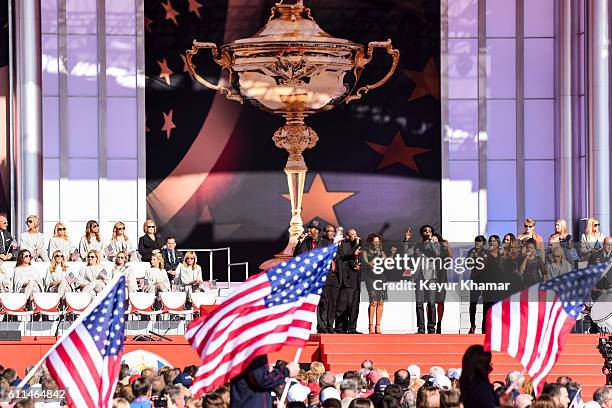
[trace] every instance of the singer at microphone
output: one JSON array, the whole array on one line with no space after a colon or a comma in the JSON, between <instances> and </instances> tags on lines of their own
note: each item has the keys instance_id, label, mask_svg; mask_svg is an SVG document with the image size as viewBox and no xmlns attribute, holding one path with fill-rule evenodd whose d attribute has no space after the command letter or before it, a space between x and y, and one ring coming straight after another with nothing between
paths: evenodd
<instances>
[{"instance_id":1,"label":"singer at microphone","mask_svg":"<svg viewBox=\"0 0 612 408\"><path fill-rule=\"evenodd\" d=\"M314 220L305 227L308 229L308 234L302 238L298 239L298 242L295 247L293 252L293 256L296 256L300 254L314 249L320 247L322 242L320 238L321 224L318 220Z\"/></svg>"}]
</instances>

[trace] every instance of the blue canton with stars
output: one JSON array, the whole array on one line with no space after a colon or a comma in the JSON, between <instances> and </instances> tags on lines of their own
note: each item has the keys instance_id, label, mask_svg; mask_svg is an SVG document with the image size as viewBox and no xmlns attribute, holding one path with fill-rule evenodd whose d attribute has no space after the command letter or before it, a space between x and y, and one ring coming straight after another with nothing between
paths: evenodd
<instances>
[{"instance_id":1,"label":"blue canton with stars","mask_svg":"<svg viewBox=\"0 0 612 408\"><path fill-rule=\"evenodd\" d=\"M602 277L604 272L608 268L608 264L597 264L586 268L569 272L551 280L540 284L540 290L551 290L555 292L562 304L563 308L568 315L575 318L579 315L583 308L584 304L589 301L592 290Z\"/></svg>"},{"instance_id":2,"label":"blue canton with stars","mask_svg":"<svg viewBox=\"0 0 612 408\"><path fill-rule=\"evenodd\" d=\"M116 355L122 352L123 348L124 330L125 294L125 276L121 276L114 286L108 293L104 300L84 319L82 323L93 339L102 357Z\"/></svg>"},{"instance_id":3,"label":"blue canton with stars","mask_svg":"<svg viewBox=\"0 0 612 408\"><path fill-rule=\"evenodd\" d=\"M331 262L336 255L337 247L335 244L327 247L313 250L299 255L270 269L266 272L272 291L264 300L266 307L271 307L294 302L311 294L321 294Z\"/></svg>"}]
</instances>

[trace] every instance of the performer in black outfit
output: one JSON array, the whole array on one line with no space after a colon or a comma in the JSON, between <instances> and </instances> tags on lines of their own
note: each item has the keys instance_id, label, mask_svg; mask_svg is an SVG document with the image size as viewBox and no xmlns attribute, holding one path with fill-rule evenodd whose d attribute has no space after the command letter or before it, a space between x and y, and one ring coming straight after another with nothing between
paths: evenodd
<instances>
[{"instance_id":1,"label":"performer in black outfit","mask_svg":"<svg viewBox=\"0 0 612 408\"><path fill-rule=\"evenodd\" d=\"M484 266L483 260L486 259L486 252L485 245L487 241L485 237L481 235L475 236L474 247L469 250L467 256L468 259L472 259L474 267L471 269L470 276L470 280L477 283L482 282L482 270ZM474 334L476 327L476 315L477 305L482 294L482 290L470 290L470 302L469 309L470 327L469 334ZM479 258L481 262L476 263Z\"/></svg>"},{"instance_id":2,"label":"performer in black outfit","mask_svg":"<svg viewBox=\"0 0 612 408\"><path fill-rule=\"evenodd\" d=\"M434 231L430 225L425 225L420 228L420 234L423 240L416 250L416 255L421 256L425 258L415 274L416 290L416 309L418 333L421 334L425 333L425 316L424 305L427 304L427 333L435 333L436 329L436 290L421 289L420 284L421 281L436 282L437 277L437 273L433 259L440 256L440 243L436 242L432 240Z\"/></svg>"},{"instance_id":3,"label":"performer in black outfit","mask_svg":"<svg viewBox=\"0 0 612 408\"><path fill-rule=\"evenodd\" d=\"M337 263L337 257L332 261L321 296L317 311L318 320L317 329L318 333L334 333L333 328L340 285L338 277ZM319 246L325 247L333 244L336 233L335 227L330 224L326 224L324 232L324 236L320 239Z\"/></svg>"},{"instance_id":4,"label":"performer in black outfit","mask_svg":"<svg viewBox=\"0 0 612 408\"><path fill-rule=\"evenodd\" d=\"M338 251L338 275L340 283L339 296L337 306L335 328L335 332L342 333L361 334L356 330L359 307L361 281L360 274L360 265L361 253L360 240L355 229L349 229L347 232L347 238L341 242Z\"/></svg>"},{"instance_id":5,"label":"performer in black outfit","mask_svg":"<svg viewBox=\"0 0 612 408\"><path fill-rule=\"evenodd\" d=\"M303 235L299 238L298 242L295 247L293 252L293 256L296 256L302 253L321 247L320 240L321 225L319 221L313 220L310 224L306 226L308 233Z\"/></svg>"}]
</instances>

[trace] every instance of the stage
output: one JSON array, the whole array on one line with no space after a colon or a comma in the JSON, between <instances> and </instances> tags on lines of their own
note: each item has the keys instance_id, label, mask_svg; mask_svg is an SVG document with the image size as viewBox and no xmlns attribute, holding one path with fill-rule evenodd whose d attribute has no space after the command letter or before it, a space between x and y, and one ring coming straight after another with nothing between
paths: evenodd
<instances>
[{"instance_id":1,"label":"stage","mask_svg":"<svg viewBox=\"0 0 612 408\"><path fill-rule=\"evenodd\" d=\"M300 362L322 361L328 370L337 373L358 369L362 360L369 359L374 361L375 366L386 368L392 376L394 371L412 364L420 365L423 374L426 374L431 366L438 365L445 369L461 367L461 359L464 351L470 345L483 343L483 335L455 335L451 334L433 335L398 334L383 334L381 335L312 335L301 355ZM598 335L573 334L568 336L563 353L548 377L548 381L554 381L558 376L567 375L582 385L586 396L590 396L596 388L605 385L605 378L601 371L603 360L596 348ZM136 350L144 350L157 354L174 366L198 365L197 355L183 336L166 336L168 340L150 341L135 341L133 336L127 336L124 353ZM26 367L35 364L55 342L55 337L23 337L21 341L9 341L0 343L3 351L0 363L5 367L14 367L21 377ZM509 371L522 369L517 363L506 354L494 353L492 380L502 380ZM292 360L296 352L296 347L286 347L279 351L269 355L269 361L274 363L277 359Z\"/></svg>"}]
</instances>

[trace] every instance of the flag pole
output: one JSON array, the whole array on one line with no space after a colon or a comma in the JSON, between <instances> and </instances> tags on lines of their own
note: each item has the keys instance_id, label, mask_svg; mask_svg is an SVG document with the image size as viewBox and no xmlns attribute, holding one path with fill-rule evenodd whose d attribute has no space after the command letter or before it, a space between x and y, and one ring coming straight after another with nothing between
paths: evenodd
<instances>
[{"instance_id":1,"label":"flag pole","mask_svg":"<svg viewBox=\"0 0 612 408\"><path fill-rule=\"evenodd\" d=\"M284 407L284 404L288 394L289 386L289 382L290 378L288 376L285 381L286 381L281 398L279 404L279 406ZM298 347L294 358L293 361L294 363L298 364L300 359L303 348L302 347Z\"/></svg>"},{"instance_id":2,"label":"flag pole","mask_svg":"<svg viewBox=\"0 0 612 408\"><path fill-rule=\"evenodd\" d=\"M111 281L104 289L101 293L94 297L92 301L85 311L79 315L78 319L74 321L67 331L63 333L61 337L55 343L21 381L17 387L20 388L24 387L27 383L34 375L47 358L67 336L71 334L74 330L85 318L91 311L101 303L112 289L117 283L121 276L125 275L123 272L113 277Z\"/></svg>"}]
</instances>

